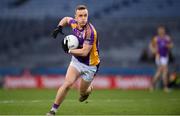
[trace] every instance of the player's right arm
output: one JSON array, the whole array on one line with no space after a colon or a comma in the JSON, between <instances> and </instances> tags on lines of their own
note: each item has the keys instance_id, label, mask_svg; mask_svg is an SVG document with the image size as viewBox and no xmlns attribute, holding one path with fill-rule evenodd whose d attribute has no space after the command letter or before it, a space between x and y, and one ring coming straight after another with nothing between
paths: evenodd
<instances>
[{"instance_id":1,"label":"player's right arm","mask_svg":"<svg viewBox=\"0 0 180 116\"><path fill-rule=\"evenodd\" d=\"M71 17L65 17L63 18L59 21L59 23L55 29L54 29L52 33L52 37L55 38L57 37L58 33L61 33L63 36L64 34L62 30L62 28L68 24L69 24L70 20L74 19Z\"/></svg>"},{"instance_id":2,"label":"player's right arm","mask_svg":"<svg viewBox=\"0 0 180 116\"><path fill-rule=\"evenodd\" d=\"M151 51L153 54L157 54L157 37L154 37L151 41L149 45L149 47Z\"/></svg>"},{"instance_id":3,"label":"player's right arm","mask_svg":"<svg viewBox=\"0 0 180 116\"><path fill-rule=\"evenodd\" d=\"M67 25L68 23L69 25L70 20L74 19L71 17L65 17L61 19L58 25L58 26L62 26L63 27Z\"/></svg>"},{"instance_id":4,"label":"player's right arm","mask_svg":"<svg viewBox=\"0 0 180 116\"><path fill-rule=\"evenodd\" d=\"M173 48L173 44L172 39L169 35L167 39L168 42L167 47L168 49L172 49Z\"/></svg>"}]
</instances>

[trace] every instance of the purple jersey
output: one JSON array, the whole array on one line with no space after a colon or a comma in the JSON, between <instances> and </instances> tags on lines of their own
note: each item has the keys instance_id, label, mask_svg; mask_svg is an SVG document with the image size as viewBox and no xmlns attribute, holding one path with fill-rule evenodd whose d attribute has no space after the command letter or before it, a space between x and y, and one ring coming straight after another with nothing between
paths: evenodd
<instances>
[{"instance_id":1,"label":"purple jersey","mask_svg":"<svg viewBox=\"0 0 180 116\"><path fill-rule=\"evenodd\" d=\"M73 36L74 35L78 38L79 42L79 47L82 48L84 43L91 45L92 45L92 48L89 54L85 57L79 56L75 56L80 62L85 64L88 65L94 66L98 65L100 61L99 56L98 44L97 33L95 29L92 24L88 23L86 24L82 30L79 30L77 27L77 21L73 19L69 21L69 25L71 26L73 32Z\"/></svg>"},{"instance_id":2,"label":"purple jersey","mask_svg":"<svg viewBox=\"0 0 180 116\"><path fill-rule=\"evenodd\" d=\"M167 36L161 37L157 36L157 46L159 55L164 57L168 56L169 52L169 50L167 46L168 46L169 43L170 45L170 38Z\"/></svg>"}]
</instances>

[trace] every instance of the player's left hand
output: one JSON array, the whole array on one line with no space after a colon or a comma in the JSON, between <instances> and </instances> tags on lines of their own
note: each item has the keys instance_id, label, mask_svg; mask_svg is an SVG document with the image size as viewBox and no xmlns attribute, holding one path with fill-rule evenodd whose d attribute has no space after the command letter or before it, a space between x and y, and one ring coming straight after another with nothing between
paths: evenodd
<instances>
[{"instance_id":1,"label":"player's left hand","mask_svg":"<svg viewBox=\"0 0 180 116\"><path fill-rule=\"evenodd\" d=\"M55 28L51 34L51 36L55 39L57 37L58 33L62 34L63 36L64 34L62 30L63 27L61 26L59 26Z\"/></svg>"},{"instance_id":2,"label":"player's left hand","mask_svg":"<svg viewBox=\"0 0 180 116\"><path fill-rule=\"evenodd\" d=\"M62 42L62 47L65 53L68 53L69 50L68 45L68 40L65 41L65 44L63 39Z\"/></svg>"}]
</instances>

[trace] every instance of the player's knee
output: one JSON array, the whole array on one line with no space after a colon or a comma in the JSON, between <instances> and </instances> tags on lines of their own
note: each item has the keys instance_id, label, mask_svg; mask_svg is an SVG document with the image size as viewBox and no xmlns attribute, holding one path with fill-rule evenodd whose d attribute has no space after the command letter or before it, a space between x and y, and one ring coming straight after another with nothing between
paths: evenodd
<instances>
[{"instance_id":1,"label":"player's knee","mask_svg":"<svg viewBox=\"0 0 180 116\"><path fill-rule=\"evenodd\" d=\"M162 73L163 71L163 66L160 66L159 72Z\"/></svg>"},{"instance_id":2,"label":"player's knee","mask_svg":"<svg viewBox=\"0 0 180 116\"><path fill-rule=\"evenodd\" d=\"M163 71L162 75L163 73L163 78L166 78L167 77L167 73L168 72L164 71Z\"/></svg>"}]
</instances>

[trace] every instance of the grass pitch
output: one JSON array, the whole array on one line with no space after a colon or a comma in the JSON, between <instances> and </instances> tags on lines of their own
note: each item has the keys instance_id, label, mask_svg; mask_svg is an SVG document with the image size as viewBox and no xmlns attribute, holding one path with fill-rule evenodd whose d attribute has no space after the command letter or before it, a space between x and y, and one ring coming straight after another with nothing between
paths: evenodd
<instances>
[{"instance_id":1,"label":"grass pitch","mask_svg":"<svg viewBox=\"0 0 180 116\"><path fill-rule=\"evenodd\" d=\"M71 90L63 103L60 107L57 114L60 115L127 115L125 114L132 115L150 115L148 114L155 115L167 115L180 114L180 91L178 90L171 91L170 93L165 93L162 91L156 91L152 92L146 91L134 91L112 90L94 90L88 100L88 103L81 103L78 101L79 95L77 90ZM16 89L8 90L0 89L0 115L45 115L50 109L57 91L53 89Z\"/></svg>"}]
</instances>

